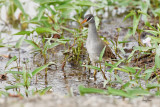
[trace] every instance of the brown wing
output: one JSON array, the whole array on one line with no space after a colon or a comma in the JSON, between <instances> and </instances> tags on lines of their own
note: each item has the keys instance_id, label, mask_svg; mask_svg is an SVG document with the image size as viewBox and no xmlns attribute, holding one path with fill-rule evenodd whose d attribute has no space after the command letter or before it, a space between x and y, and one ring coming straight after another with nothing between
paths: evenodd
<instances>
[{"instance_id":1,"label":"brown wing","mask_svg":"<svg viewBox=\"0 0 160 107\"><path fill-rule=\"evenodd\" d=\"M117 59L115 55L113 53L109 46L106 44L105 43L106 47L104 55L104 57L108 59L109 58L113 59Z\"/></svg>"}]
</instances>

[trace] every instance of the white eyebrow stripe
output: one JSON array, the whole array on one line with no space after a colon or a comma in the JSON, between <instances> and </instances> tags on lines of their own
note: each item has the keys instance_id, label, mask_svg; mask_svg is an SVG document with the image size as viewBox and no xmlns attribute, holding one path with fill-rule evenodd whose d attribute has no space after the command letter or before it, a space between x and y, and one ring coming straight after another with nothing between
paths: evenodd
<instances>
[{"instance_id":1,"label":"white eyebrow stripe","mask_svg":"<svg viewBox=\"0 0 160 107\"><path fill-rule=\"evenodd\" d=\"M89 16L90 19L87 21L90 21L93 17L90 18Z\"/></svg>"}]
</instances>

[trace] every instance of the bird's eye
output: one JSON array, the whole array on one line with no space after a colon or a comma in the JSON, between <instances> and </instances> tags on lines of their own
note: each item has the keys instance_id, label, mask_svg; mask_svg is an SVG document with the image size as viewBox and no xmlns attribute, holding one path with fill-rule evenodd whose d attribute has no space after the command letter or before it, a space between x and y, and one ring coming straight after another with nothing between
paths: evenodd
<instances>
[{"instance_id":1,"label":"bird's eye","mask_svg":"<svg viewBox=\"0 0 160 107\"><path fill-rule=\"evenodd\" d=\"M92 17L88 17L87 20L88 21L92 19Z\"/></svg>"}]
</instances>

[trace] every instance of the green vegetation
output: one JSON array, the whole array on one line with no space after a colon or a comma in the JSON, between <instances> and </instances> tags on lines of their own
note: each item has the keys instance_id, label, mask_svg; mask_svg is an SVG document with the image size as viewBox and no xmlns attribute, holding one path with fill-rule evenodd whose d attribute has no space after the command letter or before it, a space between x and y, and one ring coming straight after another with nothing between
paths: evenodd
<instances>
[{"instance_id":1,"label":"green vegetation","mask_svg":"<svg viewBox=\"0 0 160 107\"><path fill-rule=\"evenodd\" d=\"M37 11L37 15L31 19L24 8L20 0L1 0L0 3L1 3L0 8L5 5L8 8L7 13L7 18L8 22L4 22L10 25L14 28L22 29L21 31L14 34L11 36L21 35L20 39L17 41L16 45L8 45L3 42L4 38L0 38L0 47L13 48L17 49L19 51L19 55L12 57L6 64L4 71L5 74L12 74L16 81L15 83L9 86L5 86L5 91L0 91L0 95L8 96L9 94L7 90L15 89L16 92L22 96L26 96L33 95L36 93L43 95L53 87L47 87L41 90L34 91L29 89L31 82L33 77L37 76L38 73L45 72L45 83L47 86L47 78L48 66L53 65L57 66L55 62L50 62L50 58L49 54L54 54L55 53L54 49L58 46L64 46L64 60L62 64L62 69L65 73L64 69L66 62L74 63L77 66L84 67L101 71L104 77L104 89L91 88L80 85L79 90L81 95L92 93L96 93L108 95L122 96L123 97L132 98L140 96L149 95L159 96L160 86L160 45L159 47L160 39L160 0L153 0L155 1L146 0L98 0L94 3L88 0L84 1L78 0L34 0L35 3L39 4ZM91 6L95 7L94 13L98 13L101 12L101 14L96 16L96 20L98 29L100 29L100 24L106 7L111 8L107 10L108 14L112 13L113 9L126 8L126 11L120 14L125 16L124 21L129 19L133 21L133 25L129 27L126 35L124 35L123 40L119 40L119 33L121 32L121 28L117 28L117 35L112 35L116 37L116 40L112 40L112 47L114 47L114 51L119 59L120 60L113 63L109 62L104 63L106 70L104 70L100 67L89 65L88 64L82 65L82 56L87 56L84 48L86 37L88 31L80 24L83 18L84 14L88 11ZM30 45L34 48L31 54L40 54L42 57L42 64L38 65L38 67L33 70L27 67L28 60L22 66L21 61L20 54L20 50L23 43L26 43ZM128 40L132 37L139 45L134 46L127 58L121 57L126 54L124 46L128 43L132 43L133 42ZM116 73L114 75L115 79L107 78L105 76L105 72L110 72L108 73L113 74L113 72L124 72L128 74L128 80L125 80L120 76ZM151 38L151 45L150 47L144 44L141 39L142 32L147 32L148 34L146 36ZM20 9L22 13L20 14L17 20L14 15L16 9ZM78 26L76 29L68 24L74 22L76 22ZM37 26L31 30L27 28L29 24L34 24ZM25 89L25 94L20 93L18 89L23 88ZM9 67L14 62L18 63L16 67ZM99 61L102 61L102 57L104 52L104 49L101 53ZM114 85L120 85L119 89L115 88ZM148 64L152 63L152 66L149 66ZM154 94L152 91L152 94L150 90L154 90ZM141 82L141 81L143 81L143 86ZM57 37L53 37L56 35ZM153 59L152 61L149 59Z\"/></svg>"}]
</instances>

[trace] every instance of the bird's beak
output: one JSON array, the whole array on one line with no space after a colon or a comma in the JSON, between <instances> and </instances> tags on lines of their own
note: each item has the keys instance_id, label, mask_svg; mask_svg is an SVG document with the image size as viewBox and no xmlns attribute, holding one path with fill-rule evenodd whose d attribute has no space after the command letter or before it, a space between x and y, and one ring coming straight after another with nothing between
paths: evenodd
<instances>
[{"instance_id":1,"label":"bird's beak","mask_svg":"<svg viewBox=\"0 0 160 107\"><path fill-rule=\"evenodd\" d=\"M81 23L82 24L86 22L87 20L88 19L84 19Z\"/></svg>"}]
</instances>

